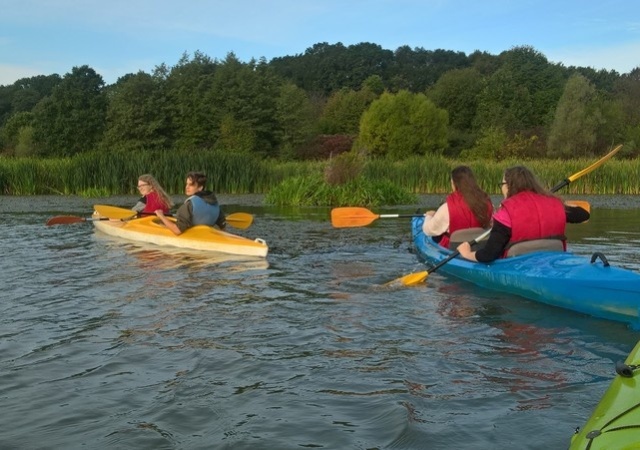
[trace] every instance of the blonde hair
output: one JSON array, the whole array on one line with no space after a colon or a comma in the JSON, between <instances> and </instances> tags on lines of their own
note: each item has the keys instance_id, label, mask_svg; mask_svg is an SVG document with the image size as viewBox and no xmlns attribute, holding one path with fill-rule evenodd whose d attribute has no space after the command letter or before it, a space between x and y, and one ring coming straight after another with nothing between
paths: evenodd
<instances>
[{"instance_id":1,"label":"blonde hair","mask_svg":"<svg viewBox=\"0 0 640 450\"><path fill-rule=\"evenodd\" d=\"M166 204L167 208L171 208L174 204L169 196L154 177L149 174L144 174L139 176L138 180L149 184L154 191L158 194L162 201Z\"/></svg>"}]
</instances>

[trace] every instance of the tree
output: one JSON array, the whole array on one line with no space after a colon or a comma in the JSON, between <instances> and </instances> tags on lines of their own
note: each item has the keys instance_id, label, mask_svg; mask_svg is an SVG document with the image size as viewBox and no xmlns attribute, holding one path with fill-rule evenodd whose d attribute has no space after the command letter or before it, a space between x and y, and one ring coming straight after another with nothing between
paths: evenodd
<instances>
[{"instance_id":1,"label":"tree","mask_svg":"<svg viewBox=\"0 0 640 450\"><path fill-rule=\"evenodd\" d=\"M310 140L315 130L316 117L314 108L305 91L299 88L292 83L288 82L281 86L276 105L276 115L281 133L279 140L281 144L280 154L291 157L295 155L295 150L304 143Z\"/></svg>"},{"instance_id":2,"label":"tree","mask_svg":"<svg viewBox=\"0 0 640 450\"><path fill-rule=\"evenodd\" d=\"M105 148L120 148L130 150L149 149L153 150L167 148L170 142L170 134L168 108L163 93L165 81L141 71L136 74L130 74L120 78L115 85L111 87L109 94L109 102L107 110L107 127L102 145Z\"/></svg>"},{"instance_id":3,"label":"tree","mask_svg":"<svg viewBox=\"0 0 640 450\"><path fill-rule=\"evenodd\" d=\"M360 120L363 113L377 96L373 92L368 89L362 89L359 91L345 88L333 93L328 100L319 123L320 132L324 134L337 134L358 135Z\"/></svg>"},{"instance_id":4,"label":"tree","mask_svg":"<svg viewBox=\"0 0 640 450\"><path fill-rule=\"evenodd\" d=\"M401 91L396 94L384 93L379 99L375 100L363 115L361 120L357 146L366 149L372 156L382 156L386 155L399 159L418 154L441 154L447 143L447 133L448 119L446 111L438 108L423 94L413 94L407 91Z\"/></svg>"},{"instance_id":5,"label":"tree","mask_svg":"<svg viewBox=\"0 0 640 450\"><path fill-rule=\"evenodd\" d=\"M20 133L22 129L27 127L31 129L33 122L33 113L29 112L19 112L12 115L6 123L4 127L0 128L0 144L2 149L10 153L14 153L19 143Z\"/></svg>"},{"instance_id":6,"label":"tree","mask_svg":"<svg viewBox=\"0 0 640 450\"><path fill-rule=\"evenodd\" d=\"M583 75L575 74L567 82L562 96L556 109L555 116L550 132L548 143L548 156L557 157L573 157L586 156L592 154L596 140L596 129L600 121L600 112L595 103L596 97L596 90Z\"/></svg>"},{"instance_id":7,"label":"tree","mask_svg":"<svg viewBox=\"0 0 640 450\"><path fill-rule=\"evenodd\" d=\"M254 152L269 156L276 156L279 143L278 139L277 102L282 80L274 74L263 59L258 62L252 60L248 63L241 63L231 52L217 70L212 82L212 86L204 100L205 102L216 105L215 115L211 118L218 130L223 119L229 116L234 119L235 129L243 129L247 126L255 136ZM244 127L238 127L238 122L244 122ZM231 152L235 149L225 149Z\"/></svg>"},{"instance_id":8,"label":"tree","mask_svg":"<svg viewBox=\"0 0 640 450\"><path fill-rule=\"evenodd\" d=\"M216 73L219 69L220 64L197 50L190 60L188 54L183 54L177 64L166 73L166 67L158 67L156 71L167 79L163 85L171 130L170 134L174 138L173 142L176 147L189 149L200 148L212 148L218 136L219 119L216 123L214 119L218 113L218 104L207 100L212 90Z\"/></svg>"},{"instance_id":9,"label":"tree","mask_svg":"<svg viewBox=\"0 0 640 450\"><path fill-rule=\"evenodd\" d=\"M66 74L61 82L53 88L51 96L45 98L38 103L34 109L34 128L33 140L38 147L39 153L51 156L68 156L88 150L93 150L95 145L100 141L105 128L107 100L103 91L104 82L101 76L88 66L74 67L71 72Z\"/></svg>"},{"instance_id":10,"label":"tree","mask_svg":"<svg viewBox=\"0 0 640 450\"><path fill-rule=\"evenodd\" d=\"M427 93L428 97L433 100L437 106L446 110L449 115L449 122L451 126L457 129L468 129L472 127L473 122L478 105L478 98L485 84L483 77L476 69L470 68L462 69L452 70L444 74Z\"/></svg>"}]
</instances>

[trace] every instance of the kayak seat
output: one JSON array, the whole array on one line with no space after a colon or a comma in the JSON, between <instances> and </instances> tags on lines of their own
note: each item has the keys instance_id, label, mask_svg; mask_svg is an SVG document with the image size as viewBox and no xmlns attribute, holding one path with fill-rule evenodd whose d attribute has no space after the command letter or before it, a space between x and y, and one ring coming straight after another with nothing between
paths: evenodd
<instances>
[{"instance_id":1,"label":"kayak seat","mask_svg":"<svg viewBox=\"0 0 640 450\"><path fill-rule=\"evenodd\" d=\"M540 251L557 251L564 252L564 248L562 240L558 239L538 239L534 240L525 241L514 244L507 250L507 257L513 257L528 253Z\"/></svg>"},{"instance_id":2,"label":"kayak seat","mask_svg":"<svg viewBox=\"0 0 640 450\"><path fill-rule=\"evenodd\" d=\"M450 238L449 249L456 249L461 243L466 242L470 242L484 233L486 230L480 227L469 228L461 229L456 231L451 234ZM482 241L473 246L474 250L477 250L483 247L486 241Z\"/></svg>"}]
</instances>

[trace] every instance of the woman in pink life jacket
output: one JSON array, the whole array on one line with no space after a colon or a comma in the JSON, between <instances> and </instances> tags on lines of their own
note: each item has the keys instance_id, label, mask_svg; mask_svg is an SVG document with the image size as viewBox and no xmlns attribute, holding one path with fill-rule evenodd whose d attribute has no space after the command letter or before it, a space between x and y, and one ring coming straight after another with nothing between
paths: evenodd
<instances>
[{"instance_id":1,"label":"woman in pink life jacket","mask_svg":"<svg viewBox=\"0 0 640 450\"><path fill-rule=\"evenodd\" d=\"M566 250L566 238L565 233L566 223L580 223L589 219L590 213L586 210L578 206L569 206L542 186L530 170L523 166L516 166L506 169L500 185L505 198L502 202L500 207L494 214L492 227L487 241L483 248L473 251L468 242L460 244L457 248L461 256L469 260L487 263L497 259L506 257L510 247L516 244L530 241L543 240L557 240L561 243L560 248Z\"/></svg>"}]
</instances>

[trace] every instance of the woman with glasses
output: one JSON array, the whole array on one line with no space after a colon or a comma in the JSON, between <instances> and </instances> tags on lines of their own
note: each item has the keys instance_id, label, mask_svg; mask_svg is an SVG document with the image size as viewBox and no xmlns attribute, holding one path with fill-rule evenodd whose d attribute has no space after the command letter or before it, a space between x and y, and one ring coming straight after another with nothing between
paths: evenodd
<instances>
[{"instance_id":1,"label":"woman with glasses","mask_svg":"<svg viewBox=\"0 0 640 450\"><path fill-rule=\"evenodd\" d=\"M499 184L505 198L493 217L493 224L487 241L483 248L473 252L468 242L460 244L457 249L464 258L474 261L487 263L497 259L538 250L566 250L566 238L565 233L566 223L580 223L589 219L590 212L580 207L564 204L562 200L543 187L530 170L523 166L514 166L505 170L503 179Z\"/></svg>"},{"instance_id":2,"label":"woman with glasses","mask_svg":"<svg viewBox=\"0 0 640 450\"><path fill-rule=\"evenodd\" d=\"M471 169L467 166L462 165L453 169L451 173L451 185L453 192L447 196L446 201L435 211L431 210L426 212L423 224L423 230L426 235L434 237L444 248L449 248L451 242L455 242L457 238L451 239L453 234L464 230L475 229L475 235L482 234L481 228L486 228L490 226L493 209L490 197L480 188Z\"/></svg>"},{"instance_id":3,"label":"woman with glasses","mask_svg":"<svg viewBox=\"0 0 640 450\"><path fill-rule=\"evenodd\" d=\"M169 214L170 209L173 205L172 200L152 175L149 174L145 174L138 177L137 188L142 196L137 203L132 209L138 212L139 215L154 215L156 210L162 210L165 214Z\"/></svg>"}]
</instances>

